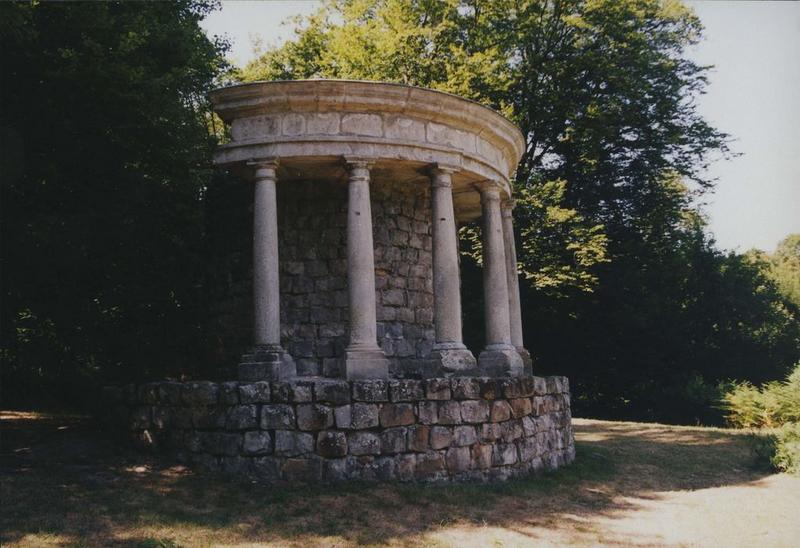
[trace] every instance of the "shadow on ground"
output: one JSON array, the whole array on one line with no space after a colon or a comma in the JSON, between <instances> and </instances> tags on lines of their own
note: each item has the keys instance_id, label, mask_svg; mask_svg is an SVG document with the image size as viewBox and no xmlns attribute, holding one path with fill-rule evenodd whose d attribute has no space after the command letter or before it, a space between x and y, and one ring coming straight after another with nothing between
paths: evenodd
<instances>
[{"instance_id":1,"label":"shadow on ground","mask_svg":"<svg viewBox=\"0 0 800 548\"><path fill-rule=\"evenodd\" d=\"M768 473L753 468L747 441L739 434L727 430L576 420L577 460L571 467L550 474L493 485L440 485L352 484L302 487L241 482L194 472L153 456L133 453L103 438L88 418L4 413L0 466L3 504L0 519L2 544L56 544L158 546L255 543L298 544L431 544L438 533L454 531L452 542L462 543L457 535L475 539L473 534L504 530L530 542L544 542L543 533L563 533L561 540L585 534L591 539L631 545L661 543L659 537L625 538L604 537L592 521L599 517L612 519L666 493L751 483L755 488Z\"/></svg>"}]
</instances>

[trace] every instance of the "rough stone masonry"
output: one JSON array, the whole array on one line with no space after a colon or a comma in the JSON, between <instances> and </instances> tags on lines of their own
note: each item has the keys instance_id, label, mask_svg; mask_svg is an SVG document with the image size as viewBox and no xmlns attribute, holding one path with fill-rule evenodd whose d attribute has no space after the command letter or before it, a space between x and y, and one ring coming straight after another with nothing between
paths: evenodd
<instances>
[{"instance_id":1,"label":"rough stone masonry","mask_svg":"<svg viewBox=\"0 0 800 548\"><path fill-rule=\"evenodd\" d=\"M167 450L183 461L211 471L269 481L281 480L315 482L353 479L415 481L493 481L555 468L574 460L575 450L571 425L569 388L566 377L521 377L500 379L484 377L453 377L449 378L376 380L300 379L282 382L163 382L105 390L106 409L129 420L130 432L139 445Z\"/></svg>"}]
</instances>

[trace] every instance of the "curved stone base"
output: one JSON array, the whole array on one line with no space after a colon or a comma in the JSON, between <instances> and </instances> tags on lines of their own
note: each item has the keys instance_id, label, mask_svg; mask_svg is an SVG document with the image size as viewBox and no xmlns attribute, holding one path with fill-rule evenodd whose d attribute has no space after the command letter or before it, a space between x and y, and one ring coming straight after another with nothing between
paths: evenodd
<instances>
[{"instance_id":1,"label":"curved stone base","mask_svg":"<svg viewBox=\"0 0 800 548\"><path fill-rule=\"evenodd\" d=\"M123 421L139 445L165 450L184 461L209 470L270 481L281 480L318 482L348 480L451 481L478 481L499 480L560 466L572 461L575 455L567 378L526 376L510 378L460 377L419 380L365 380L349 381L319 378L299 378L285 382L223 383L201 382L163 382L121 388L108 386L104 393L110 420Z\"/></svg>"}]
</instances>

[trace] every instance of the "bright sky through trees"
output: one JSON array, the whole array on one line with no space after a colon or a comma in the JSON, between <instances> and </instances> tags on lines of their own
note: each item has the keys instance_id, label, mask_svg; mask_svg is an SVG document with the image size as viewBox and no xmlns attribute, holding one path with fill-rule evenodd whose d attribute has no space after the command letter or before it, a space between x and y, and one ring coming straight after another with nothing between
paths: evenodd
<instances>
[{"instance_id":1,"label":"bright sky through trees","mask_svg":"<svg viewBox=\"0 0 800 548\"><path fill-rule=\"evenodd\" d=\"M712 167L712 175L719 178L716 191L705 198L710 227L720 247L743 250L755 247L770 251L789 233L800 232L800 100L796 97L800 86L800 2L689 1L706 27L705 40L691 50L690 55L701 63L715 65L708 94L700 99L701 112L712 124L736 138L732 148L743 155L726 162L719 162ZM311 14L319 4L314 1L275 1L263 2L225 1L221 10L210 15L202 24L209 34L228 36L232 43L231 61L241 66L255 57L254 42L260 38L264 47L278 45L292 36L292 23L280 24L291 16Z\"/></svg>"}]
</instances>

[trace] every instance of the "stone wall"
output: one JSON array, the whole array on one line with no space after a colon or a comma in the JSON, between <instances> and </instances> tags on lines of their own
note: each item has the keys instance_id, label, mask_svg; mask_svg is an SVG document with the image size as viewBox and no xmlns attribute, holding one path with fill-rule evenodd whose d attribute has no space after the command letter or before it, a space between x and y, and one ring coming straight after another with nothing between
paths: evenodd
<instances>
[{"instance_id":1,"label":"stone wall","mask_svg":"<svg viewBox=\"0 0 800 548\"><path fill-rule=\"evenodd\" d=\"M347 344L348 305L346 249L347 183L289 181L278 185L282 344L295 359L299 375L338 377L341 357ZM390 361L390 372L396 377L419 375L428 364L424 359L430 352L434 343L430 203L427 188L373 183L371 188L375 263L378 342ZM214 336L222 339L218 346L237 349L234 357L218 357L233 362L252 344L252 263L242 268L240 258L231 270L238 280L224 283L229 290L215 304ZM249 248L252 233L241 233ZM241 257L241 245L228 248Z\"/></svg>"},{"instance_id":2,"label":"stone wall","mask_svg":"<svg viewBox=\"0 0 800 548\"><path fill-rule=\"evenodd\" d=\"M557 467L573 461L575 453L571 424L569 387L566 377L479 378L459 377L421 380L349 381L316 378L274 383L163 382L122 388L110 387L104 391L109 420L123 421L140 445L166 450L182 460L212 471L267 480L337 481L350 479L474 481L498 480Z\"/></svg>"}]
</instances>

